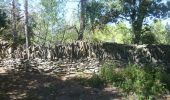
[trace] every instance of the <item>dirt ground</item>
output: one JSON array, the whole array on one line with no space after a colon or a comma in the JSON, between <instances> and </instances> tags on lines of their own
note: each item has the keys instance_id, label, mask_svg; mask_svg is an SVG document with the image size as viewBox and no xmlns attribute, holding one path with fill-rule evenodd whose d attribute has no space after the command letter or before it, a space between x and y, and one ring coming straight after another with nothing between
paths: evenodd
<instances>
[{"instance_id":1,"label":"dirt ground","mask_svg":"<svg viewBox=\"0 0 170 100\"><path fill-rule=\"evenodd\" d=\"M103 89L99 89L88 87L82 86L72 79L64 79L64 80L60 77L50 75L46 75L36 72L11 72L13 71L6 73L1 72L0 75L0 100L122 100L122 96L121 95L115 88L112 88L108 87Z\"/></svg>"}]
</instances>

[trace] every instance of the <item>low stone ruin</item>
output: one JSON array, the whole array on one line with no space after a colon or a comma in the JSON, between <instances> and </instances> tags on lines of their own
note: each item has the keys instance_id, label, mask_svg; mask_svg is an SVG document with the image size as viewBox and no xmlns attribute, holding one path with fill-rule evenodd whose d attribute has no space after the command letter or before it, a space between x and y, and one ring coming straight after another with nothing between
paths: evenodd
<instances>
[{"instance_id":1,"label":"low stone ruin","mask_svg":"<svg viewBox=\"0 0 170 100\"><path fill-rule=\"evenodd\" d=\"M170 46L168 45L130 45L111 43L90 43L82 41L78 41L73 43L67 44L59 44L54 46L50 46L32 45L29 47L30 55L29 65L35 67L33 66L37 66L37 70L41 71L42 72L48 72L52 71L53 73L58 72L65 73L69 72L70 73L80 71L88 73L92 73L97 72L100 64L98 63L107 60L115 60L120 61L124 63L129 63L129 62L143 65L146 64L160 64L169 65L170 63ZM0 43L0 66L4 66L9 69L15 69L20 70L18 66L26 66L24 65L27 61L27 58L26 49L24 45L19 45L13 52L10 43L6 43L2 42L4 43Z\"/></svg>"},{"instance_id":2,"label":"low stone ruin","mask_svg":"<svg viewBox=\"0 0 170 100\"><path fill-rule=\"evenodd\" d=\"M56 61L60 60L67 61L76 61L81 59L92 58L96 58L100 60L110 59L111 60L117 60L129 62L138 63L163 63L168 64L170 60L170 46L168 45L130 45L111 43L91 43L80 41L78 41L73 43L67 44L60 44L53 46L47 46L49 47L38 45L32 45L29 47L30 55L30 59L34 59L36 58L49 60ZM9 44L5 43L6 44L0 44L0 57L1 59L8 58L23 59L27 59L26 53L26 49L24 45L19 45L14 52L12 52L12 48Z\"/></svg>"}]
</instances>

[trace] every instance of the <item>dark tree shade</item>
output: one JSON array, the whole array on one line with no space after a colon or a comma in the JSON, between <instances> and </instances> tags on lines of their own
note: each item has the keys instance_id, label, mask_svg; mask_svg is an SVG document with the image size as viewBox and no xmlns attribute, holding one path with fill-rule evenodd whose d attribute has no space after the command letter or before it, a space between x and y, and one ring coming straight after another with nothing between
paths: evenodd
<instances>
[{"instance_id":1,"label":"dark tree shade","mask_svg":"<svg viewBox=\"0 0 170 100\"><path fill-rule=\"evenodd\" d=\"M1 29L1 28L5 28L7 25L7 16L5 12L1 9L0 10L0 31Z\"/></svg>"}]
</instances>

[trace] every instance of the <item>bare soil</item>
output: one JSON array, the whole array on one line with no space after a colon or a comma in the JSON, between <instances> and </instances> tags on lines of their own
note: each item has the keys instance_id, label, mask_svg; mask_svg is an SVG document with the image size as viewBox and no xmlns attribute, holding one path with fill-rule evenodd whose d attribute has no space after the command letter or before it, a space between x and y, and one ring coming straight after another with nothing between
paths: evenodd
<instances>
[{"instance_id":1,"label":"bare soil","mask_svg":"<svg viewBox=\"0 0 170 100\"><path fill-rule=\"evenodd\" d=\"M122 100L122 96L121 95L116 88L111 87L107 87L103 89L99 89L88 87L83 86L81 85L73 79L64 79L63 81L63 78L56 76L49 75L45 75L40 73L34 72L11 72L13 71L6 73L0 73L0 100Z\"/></svg>"}]
</instances>

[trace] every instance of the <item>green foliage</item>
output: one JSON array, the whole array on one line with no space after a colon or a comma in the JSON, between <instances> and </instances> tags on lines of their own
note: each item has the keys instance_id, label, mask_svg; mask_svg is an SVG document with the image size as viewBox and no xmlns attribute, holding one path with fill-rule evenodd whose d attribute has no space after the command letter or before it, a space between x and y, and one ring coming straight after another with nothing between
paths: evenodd
<instances>
[{"instance_id":1,"label":"green foliage","mask_svg":"<svg viewBox=\"0 0 170 100\"><path fill-rule=\"evenodd\" d=\"M157 41L154 34L152 33L147 33L149 34L144 34L141 36L141 40L142 44L156 44L157 42Z\"/></svg>"},{"instance_id":2,"label":"green foliage","mask_svg":"<svg viewBox=\"0 0 170 100\"><path fill-rule=\"evenodd\" d=\"M91 78L88 79L84 78L80 78L78 79L79 83L83 85L92 87L97 88L101 88L105 85L110 84L112 84L117 87L121 88L126 95L138 100L152 100L156 98L162 98L167 91L170 87L170 79L169 81L170 74L167 73L163 68L164 67L157 67L149 66L141 67L137 65L133 64L130 64L124 68L116 68L116 65L107 62L102 65L99 75L94 74Z\"/></svg>"},{"instance_id":3,"label":"green foliage","mask_svg":"<svg viewBox=\"0 0 170 100\"><path fill-rule=\"evenodd\" d=\"M0 10L0 35L3 39L10 42L11 44L13 41L13 28L14 22L15 22L16 25L16 33L18 37L17 38L17 44L24 44L25 42L24 26L23 16L21 14L21 8L20 10L21 5L19 0L15 0L15 20L13 19L11 14L13 13L9 13L12 11L10 10L14 11L11 8L10 6L13 6L8 4L10 4L8 0L3 0L1 1L0 2L1 3L0 6L0 7L4 9L2 10ZM29 25L28 29L30 33L31 34L29 34L31 38L33 32L32 31L31 21L29 18ZM2 24L3 26L2 28L1 26ZM1 30L2 29L4 30Z\"/></svg>"},{"instance_id":4,"label":"green foliage","mask_svg":"<svg viewBox=\"0 0 170 100\"><path fill-rule=\"evenodd\" d=\"M101 69L100 71L100 75L99 76L107 83L113 83L113 85L118 87L122 89L127 95L131 95L135 97L137 99L142 100L149 99L153 99L157 97L162 97L165 92L166 94L166 88L169 88L167 84L169 84L170 81L165 79L169 79L168 78L167 74L163 73L163 71L157 67L140 67L134 64L130 64L125 68L117 70L116 71L116 66L111 65L107 64L104 64Z\"/></svg>"},{"instance_id":5,"label":"green foliage","mask_svg":"<svg viewBox=\"0 0 170 100\"><path fill-rule=\"evenodd\" d=\"M136 65L129 65L124 71L124 75L126 76L125 80L122 85L119 86L124 90L122 91L126 92L128 94L137 95L137 98L140 99L148 99L155 98L157 96L162 96L162 94L164 94L166 90L163 83L161 83L161 80L159 76L160 76L160 72L158 71L153 72L152 70L145 70Z\"/></svg>"},{"instance_id":6,"label":"green foliage","mask_svg":"<svg viewBox=\"0 0 170 100\"><path fill-rule=\"evenodd\" d=\"M152 23L150 24L152 25L145 25L142 30L141 38L140 42L143 44L168 44L170 43L169 39L170 41L169 37L170 37L168 25L166 26L163 24L161 20L156 20Z\"/></svg>"},{"instance_id":7,"label":"green foliage","mask_svg":"<svg viewBox=\"0 0 170 100\"><path fill-rule=\"evenodd\" d=\"M105 83L112 83L115 77L114 78L115 71L114 70L115 66L113 66L115 65L111 66L107 63L104 63L100 70L100 74L99 74L101 78L105 81L107 82Z\"/></svg>"},{"instance_id":8,"label":"green foliage","mask_svg":"<svg viewBox=\"0 0 170 100\"><path fill-rule=\"evenodd\" d=\"M102 24L103 26L105 22L106 25L105 20L106 20L108 19L104 18L103 13L105 13L108 9L107 10L107 6L104 5L104 3L94 0L90 1L88 1L86 7L86 18L87 26L88 24L90 26L90 30L94 31L97 27L103 27Z\"/></svg>"},{"instance_id":9,"label":"green foliage","mask_svg":"<svg viewBox=\"0 0 170 100\"><path fill-rule=\"evenodd\" d=\"M170 80L169 76L170 78L170 73L163 72L161 73L160 74L161 82L165 84L165 86L169 91L170 89Z\"/></svg>"},{"instance_id":10,"label":"green foliage","mask_svg":"<svg viewBox=\"0 0 170 100\"><path fill-rule=\"evenodd\" d=\"M166 38L166 43L169 44L170 44L170 24L166 24L165 28L166 30L166 37L165 40Z\"/></svg>"},{"instance_id":11,"label":"green foliage","mask_svg":"<svg viewBox=\"0 0 170 100\"><path fill-rule=\"evenodd\" d=\"M153 21L155 22L151 24L151 32L154 34L157 41L157 43L162 44L167 44L168 43L166 39L167 35L166 36L167 31L165 27L166 26L162 24L161 20L155 20L157 21Z\"/></svg>"},{"instance_id":12,"label":"green foliage","mask_svg":"<svg viewBox=\"0 0 170 100\"><path fill-rule=\"evenodd\" d=\"M0 31L3 31L1 30L7 27L7 21L8 23L7 19L7 16L5 12L1 9L0 10Z\"/></svg>"},{"instance_id":13,"label":"green foliage","mask_svg":"<svg viewBox=\"0 0 170 100\"><path fill-rule=\"evenodd\" d=\"M114 38L117 43L121 43L130 44L132 41L132 35L130 30L126 25L124 22L119 22L118 25L117 23L114 31L115 33L116 34Z\"/></svg>"},{"instance_id":14,"label":"green foliage","mask_svg":"<svg viewBox=\"0 0 170 100\"><path fill-rule=\"evenodd\" d=\"M39 9L39 13L38 15L33 13L32 16L35 22L34 23L33 31L36 36L35 38L34 36L34 41L37 43L46 45L44 44L47 44L56 43L56 42L58 39L58 37L62 39L63 38L61 32L62 30L62 33L65 28L64 27L64 17L63 12L64 14L63 8L65 3L63 0L62 2L58 0L51 0L47 1L43 0L40 0L40 2L39 4L41 5Z\"/></svg>"},{"instance_id":15,"label":"green foliage","mask_svg":"<svg viewBox=\"0 0 170 100\"><path fill-rule=\"evenodd\" d=\"M134 36L133 37L133 43L135 43L139 44L139 43L141 39L142 30L144 22L146 23L148 21L144 20L147 18L153 20L151 19L161 18L165 18L168 16L168 12L170 7L169 2L163 2L163 0L132 0L134 1L128 0L102 0L100 1L105 1L107 5L104 5L110 8L106 11L102 10L102 15L104 16L104 20L103 24L108 24L106 23L120 21L120 19L126 20L127 21L131 24L132 32ZM149 34L149 36L145 36L149 38L154 38ZM102 22L101 20L100 22Z\"/></svg>"},{"instance_id":16,"label":"green foliage","mask_svg":"<svg viewBox=\"0 0 170 100\"><path fill-rule=\"evenodd\" d=\"M94 34L92 34L92 41L97 42L101 41L108 42L114 42L114 39L113 34L110 33L110 29L108 28L107 30L107 28L103 30L96 30ZM109 30L108 31L108 29L109 29Z\"/></svg>"},{"instance_id":17,"label":"green foliage","mask_svg":"<svg viewBox=\"0 0 170 100\"><path fill-rule=\"evenodd\" d=\"M98 75L94 74L88 81L89 86L96 88L103 88L104 84L104 80L103 82L102 77L101 79Z\"/></svg>"},{"instance_id":18,"label":"green foliage","mask_svg":"<svg viewBox=\"0 0 170 100\"><path fill-rule=\"evenodd\" d=\"M132 40L132 35L130 33L130 29L128 28L127 27L125 23L121 22L115 25L107 25L104 27L102 28L104 29L96 29L94 32L94 34L92 34L92 41L97 42L101 41L106 42L110 42L123 43L130 44Z\"/></svg>"},{"instance_id":19,"label":"green foliage","mask_svg":"<svg viewBox=\"0 0 170 100\"><path fill-rule=\"evenodd\" d=\"M145 26L143 30L142 29L142 33L141 40L142 44L155 44L159 42L156 42L160 40L156 38L156 34L152 32L151 27L149 26Z\"/></svg>"},{"instance_id":20,"label":"green foliage","mask_svg":"<svg viewBox=\"0 0 170 100\"><path fill-rule=\"evenodd\" d=\"M56 42L69 43L73 42L77 39L78 35L75 30L64 30L60 32L58 32L55 36L55 38Z\"/></svg>"},{"instance_id":21,"label":"green foliage","mask_svg":"<svg viewBox=\"0 0 170 100\"><path fill-rule=\"evenodd\" d=\"M120 13L126 17L130 17L134 16L139 17L145 16L146 17L154 17L158 18L163 17L167 17L165 16L169 14L165 12L168 12L169 7L168 2L161 3L165 0L147 0L143 1L139 0L132 1L128 0L121 0L119 4L121 4L122 8L121 12L122 10L122 13ZM130 13L130 12L134 14L134 15L128 13ZM137 15L139 14L140 16Z\"/></svg>"}]
</instances>

